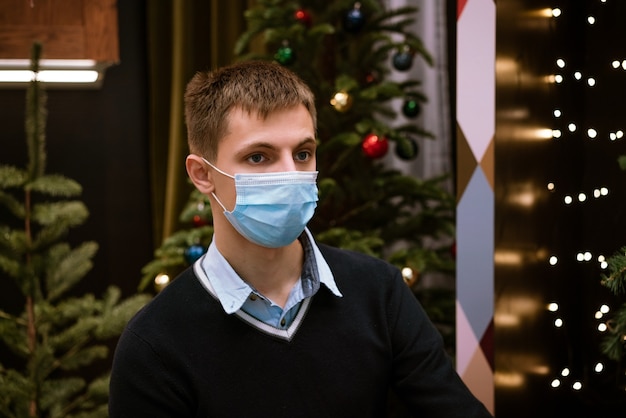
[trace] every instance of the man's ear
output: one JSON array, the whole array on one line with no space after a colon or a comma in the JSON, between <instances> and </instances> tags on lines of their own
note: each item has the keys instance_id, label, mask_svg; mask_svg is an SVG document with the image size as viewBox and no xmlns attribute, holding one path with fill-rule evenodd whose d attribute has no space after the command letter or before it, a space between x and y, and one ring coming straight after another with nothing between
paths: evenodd
<instances>
[{"instance_id":1,"label":"man's ear","mask_svg":"<svg viewBox=\"0 0 626 418\"><path fill-rule=\"evenodd\" d=\"M208 166L202 159L202 158L194 154L189 154L186 159L186 166L187 172L191 180L199 191L204 194L207 195L214 191L214 185L211 172L208 168Z\"/></svg>"}]
</instances>

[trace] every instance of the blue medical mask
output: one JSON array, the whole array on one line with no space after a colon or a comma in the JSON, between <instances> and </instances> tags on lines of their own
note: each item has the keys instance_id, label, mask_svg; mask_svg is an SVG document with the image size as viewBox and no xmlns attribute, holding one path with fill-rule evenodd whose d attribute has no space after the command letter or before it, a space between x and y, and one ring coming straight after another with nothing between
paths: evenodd
<instances>
[{"instance_id":1,"label":"blue medical mask","mask_svg":"<svg viewBox=\"0 0 626 418\"><path fill-rule=\"evenodd\" d=\"M232 211L228 211L216 195L211 193L224 211L224 215L235 229L248 240L260 246L271 248L277 248L285 246L293 242L301 234L312 217L317 204L318 194L316 183L318 171L301 171L258 173L237 173L233 176L222 171L203 158L205 162L219 173L235 180L236 194L236 205Z\"/></svg>"}]
</instances>

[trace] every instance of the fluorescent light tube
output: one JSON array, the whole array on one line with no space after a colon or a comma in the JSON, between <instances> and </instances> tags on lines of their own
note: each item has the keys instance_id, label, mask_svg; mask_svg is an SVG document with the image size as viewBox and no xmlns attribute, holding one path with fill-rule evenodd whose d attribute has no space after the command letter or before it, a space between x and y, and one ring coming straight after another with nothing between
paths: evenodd
<instances>
[{"instance_id":1,"label":"fluorescent light tube","mask_svg":"<svg viewBox=\"0 0 626 418\"><path fill-rule=\"evenodd\" d=\"M38 73L37 77L39 81L47 83L93 83L97 81L99 76L98 72L94 70L43 70ZM33 72L29 70L0 70L0 83L4 82L13 83L26 83L32 81L34 76Z\"/></svg>"}]
</instances>

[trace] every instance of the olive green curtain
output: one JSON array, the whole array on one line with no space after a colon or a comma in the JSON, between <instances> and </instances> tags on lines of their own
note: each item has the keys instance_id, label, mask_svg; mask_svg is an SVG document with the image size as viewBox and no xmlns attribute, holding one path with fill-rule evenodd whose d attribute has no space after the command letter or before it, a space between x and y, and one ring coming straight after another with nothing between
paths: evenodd
<instances>
[{"instance_id":1,"label":"olive green curtain","mask_svg":"<svg viewBox=\"0 0 626 418\"><path fill-rule=\"evenodd\" d=\"M244 11L248 8L248 0L159 0L146 2L148 48L147 46L149 99L150 159L153 217L154 243L158 247L164 239L181 227L178 218L191 191L184 165L185 158L188 152L183 107L183 98L185 86L194 73L228 64L234 61L233 51L236 40L245 29Z\"/></svg>"}]
</instances>

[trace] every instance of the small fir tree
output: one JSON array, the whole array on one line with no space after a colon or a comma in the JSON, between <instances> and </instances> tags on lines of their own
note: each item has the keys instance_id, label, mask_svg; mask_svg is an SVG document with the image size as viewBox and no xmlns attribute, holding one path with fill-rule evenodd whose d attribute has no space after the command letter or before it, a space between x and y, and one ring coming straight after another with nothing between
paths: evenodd
<instances>
[{"instance_id":1,"label":"small fir tree","mask_svg":"<svg viewBox=\"0 0 626 418\"><path fill-rule=\"evenodd\" d=\"M614 392L619 398L623 400L624 385L620 383L624 375L624 360L626 360L626 302L622 302L622 304L612 313L610 319L606 323L607 327L600 344L600 349L607 357L616 362L617 367L615 375ZM626 245L616 253L607 259L608 267L608 274L603 274L601 283L611 291L615 295L623 299L626 295Z\"/></svg>"},{"instance_id":2,"label":"small fir tree","mask_svg":"<svg viewBox=\"0 0 626 418\"><path fill-rule=\"evenodd\" d=\"M415 291L431 317L439 325L451 352L453 348L454 294L450 288L421 286L417 278L432 272L452 276L455 265L453 250L455 198L445 187L446 176L430 179L419 179L404 174L383 163L383 157L393 148L396 157L404 161L413 161L419 153L419 141L433 137L415 121L425 100L418 80L393 81L389 76L406 72L417 58L432 64L432 58L418 37L410 31L418 9L408 6L389 11L377 0L355 2L351 0L317 1L259 0L244 13L249 27L235 45L235 53L243 60L262 59L275 61L292 69L310 86L316 96L318 112L318 162L320 199L314 217L309 225L319 241L343 248L352 249L386 259L401 268L405 278ZM180 219L186 227L168 238L155 253L155 259L145 266L141 289L163 274L174 275L201 255L210 241L212 232L209 205L207 198L194 190ZM405 121L398 123L398 115Z\"/></svg>"},{"instance_id":3,"label":"small fir tree","mask_svg":"<svg viewBox=\"0 0 626 418\"><path fill-rule=\"evenodd\" d=\"M623 361L626 356L625 346L626 342L626 303L623 303L608 322L608 328L607 333L602 342L601 349L608 357L619 362ZM607 260L609 273L610 274L602 276L602 284L612 291L612 293L618 296L626 296L626 246L621 248L619 252L615 254Z\"/></svg>"},{"instance_id":4,"label":"small fir tree","mask_svg":"<svg viewBox=\"0 0 626 418\"><path fill-rule=\"evenodd\" d=\"M626 302L624 302L608 322L607 334L604 338L601 345L602 350L609 358L621 362L626 356ZM601 275L601 283L611 291L615 296L626 296L626 246L623 246L620 250L607 259L608 269L608 274ZM619 166L622 170L626 170L626 155L620 155L617 160Z\"/></svg>"},{"instance_id":5,"label":"small fir tree","mask_svg":"<svg viewBox=\"0 0 626 418\"><path fill-rule=\"evenodd\" d=\"M41 45L34 44L32 54L32 69L35 75L27 90L25 127L28 153L28 166L24 169L0 164L0 205L7 215L0 224L0 279L5 290L10 277L23 298L23 312L15 313L0 309L0 341L15 357L10 366L4 359L0 365L0 417L107 417L108 374L91 379L84 378L84 368L108 356L107 341L119 335L128 320L149 298L145 295L137 295L122 301L118 289L110 286L100 300L91 294L80 296L68 296L68 292L92 269L92 259L98 248L96 242L85 242L73 248L63 240L69 229L82 225L88 217L87 207L75 198L81 194L81 185L61 175L45 173L46 156L45 149L46 94L37 78Z\"/></svg>"}]
</instances>

